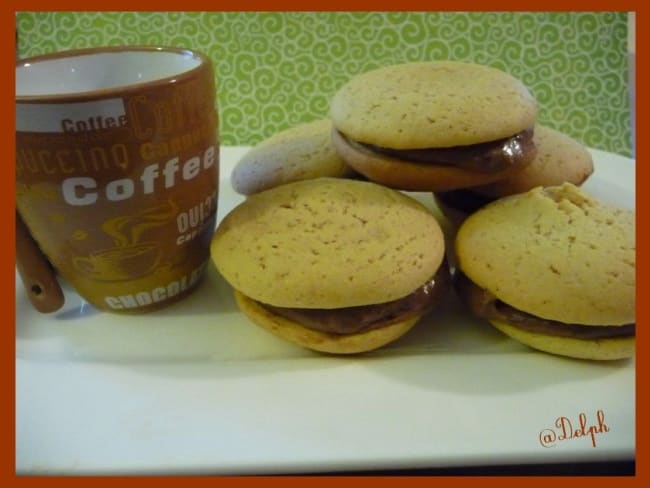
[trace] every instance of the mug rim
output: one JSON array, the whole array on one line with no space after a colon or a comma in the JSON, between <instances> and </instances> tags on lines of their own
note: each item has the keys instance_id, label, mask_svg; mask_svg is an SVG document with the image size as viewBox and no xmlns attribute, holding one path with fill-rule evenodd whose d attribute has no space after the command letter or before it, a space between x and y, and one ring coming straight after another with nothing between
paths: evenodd
<instances>
[{"instance_id":1,"label":"mug rim","mask_svg":"<svg viewBox=\"0 0 650 488\"><path fill-rule=\"evenodd\" d=\"M198 72L212 65L211 59L204 53L198 50L187 48L157 45L120 45L116 46L103 46L63 50L17 59L15 63L15 70L27 64L66 58L71 58L95 54L131 52L160 52L178 54L189 54L199 60L199 64L194 67L176 74L148 81L128 83L109 88L94 89L71 93L63 93L24 95L15 95L15 103L41 103L84 100L113 96L117 93L127 93L149 87L168 85L173 79L177 82L193 77Z\"/></svg>"}]
</instances>

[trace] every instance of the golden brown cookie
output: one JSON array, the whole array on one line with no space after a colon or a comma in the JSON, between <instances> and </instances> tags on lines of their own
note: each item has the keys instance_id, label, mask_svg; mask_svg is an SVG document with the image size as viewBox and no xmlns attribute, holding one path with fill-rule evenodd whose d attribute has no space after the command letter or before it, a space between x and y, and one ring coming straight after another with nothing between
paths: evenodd
<instances>
[{"instance_id":1,"label":"golden brown cookie","mask_svg":"<svg viewBox=\"0 0 650 488\"><path fill-rule=\"evenodd\" d=\"M343 160L334 149L331 140L332 125L330 119L321 119L295 126L277 133L253 147L236 164L231 175L231 184L238 193L249 195L289 182L322 177L351 177L356 174Z\"/></svg>"},{"instance_id":2,"label":"golden brown cookie","mask_svg":"<svg viewBox=\"0 0 650 488\"><path fill-rule=\"evenodd\" d=\"M503 198L489 204L467 218L460 227L455 242L455 254L459 273L457 282L461 295L473 311L516 339L537 348L559 354L596 359L613 359L633 355L635 319L635 212L602 204L572 184L566 183L560 186L534 189L528 192Z\"/></svg>"},{"instance_id":3,"label":"golden brown cookie","mask_svg":"<svg viewBox=\"0 0 650 488\"><path fill-rule=\"evenodd\" d=\"M338 152L348 164L371 180L395 188L407 190L446 190L484 184L501 179L528 164L536 154L532 138L537 111L536 102L521 82L505 72L483 65L451 61L409 63L388 66L357 75L338 90L331 103L331 116L334 127L333 142Z\"/></svg>"},{"instance_id":4,"label":"golden brown cookie","mask_svg":"<svg viewBox=\"0 0 650 488\"><path fill-rule=\"evenodd\" d=\"M277 325L286 321L328 334L349 335L349 340L357 344L350 336L368 334L367 350L378 347L377 336L397 338L391 333L379 334L378 329L403 322L389 330L405 332L405 326L432 309L447 287L448 277L443 234L437 220L426 207L404 194L370 182L331 178L320 178L290 183L252 195L228 214L218 226L211 245L212 259L222 275L244 298L242 311L256 321L268 325L270 315L283 318L270 321ZM283 336L296 334L288 331Z\"/></svg>"},{"instance_id":5,"label":"golden brown cookie","mask_svg":"<svg viewBox=\"0 0 650 488\"><path fill-rule=\"evenodd\" d=\"M605 339L586 339L558 336L531 331L527 331L504 322L492 320L491 323L494 327L510 337L532 348L553 354L581 359L600 360L616 360L631 357L635 350L635 336L612 337Z\"/></svg>"}]
</instances>

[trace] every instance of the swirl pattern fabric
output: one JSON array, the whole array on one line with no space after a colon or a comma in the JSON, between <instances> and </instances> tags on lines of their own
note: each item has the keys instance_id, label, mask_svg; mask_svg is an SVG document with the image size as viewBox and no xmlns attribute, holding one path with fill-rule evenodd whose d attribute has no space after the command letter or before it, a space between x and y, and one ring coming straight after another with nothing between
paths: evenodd
<instances>
[{"instance_id":1,"label":"swirl pattern fabric","mask_svg":"<svg viewBox=\"0 0 650 488\"><path fill-rule=\"evenodd\" d=\"M221 142L226 145L254 144L282 129L327 115L331 97L351 76L383 65L414 61L450 59L487 64L504 70L519 78L528 86L540 105L538 121L563 132L589 146L628 156L632 149L628 87L627 14L623 12L386 12L21 12L16 15L20 56L30 56L64 49L123 44L169 45L202 50L214 60L218 88Z\"/></svg>"}]
</instances>

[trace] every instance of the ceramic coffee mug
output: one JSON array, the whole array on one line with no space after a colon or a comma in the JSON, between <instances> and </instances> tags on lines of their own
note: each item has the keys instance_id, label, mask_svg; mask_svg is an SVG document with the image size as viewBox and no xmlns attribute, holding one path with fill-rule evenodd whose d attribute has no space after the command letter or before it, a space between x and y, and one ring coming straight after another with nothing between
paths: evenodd
<instances>
[{"instance_id":1,"label":"ceramic coffee mug","mask_svg":"<svg viewBox=\"0 0 650 488\"><path fill-rule=\"evenodd\" d=\"M209 244L216 221L219 169L218 122L212 61L201 53L184 49L149 47L118 47L68 51L16 61L16 187L18 268L29 292L37 298L31 301L42 311L53 311L62 304L52 302L57 282L43 277L47 267L36 263L41 251L52 266L85 300L100 309L118 312L146 312L174 302L191 292L200 282L209 258Z\"/></svg>"}]
</instances>

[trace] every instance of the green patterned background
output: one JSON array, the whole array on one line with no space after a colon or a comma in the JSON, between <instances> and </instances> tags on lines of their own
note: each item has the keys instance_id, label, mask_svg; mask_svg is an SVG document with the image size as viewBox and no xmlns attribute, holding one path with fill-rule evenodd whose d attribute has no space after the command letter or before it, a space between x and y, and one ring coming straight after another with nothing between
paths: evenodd
<instances>
[{"instance_id":1,"label":"green patterned background","mask_svg":"<svg viewBox=\"0 0 650 488\"><path fill-rule=\"evenodd\" d=\"M302 122L327 115L329 100L337 89L353 75L383 65L417 60L456 59L491 65L506 70L526 83L540 104L539 121L563 131L590 146L625 155L631 155L630 105L628 96L627 13L497 13L419 12L397 13L335 12L82 12L26 12L17 14L20 56L29 56L63 49L105 45L134 44L161 44L200 49L207 53L215 62L221 122L221 142L226 145L253 144L277 131Z\"/></svg>"}]
</instances>

